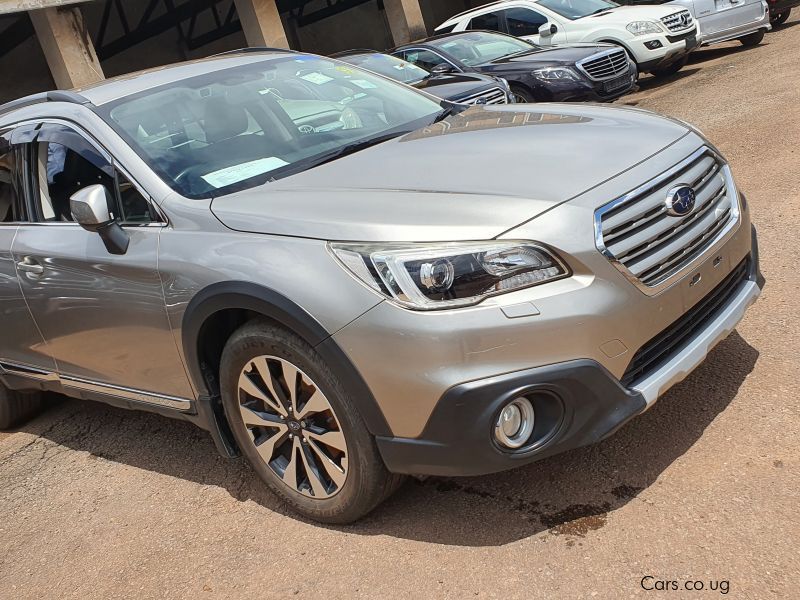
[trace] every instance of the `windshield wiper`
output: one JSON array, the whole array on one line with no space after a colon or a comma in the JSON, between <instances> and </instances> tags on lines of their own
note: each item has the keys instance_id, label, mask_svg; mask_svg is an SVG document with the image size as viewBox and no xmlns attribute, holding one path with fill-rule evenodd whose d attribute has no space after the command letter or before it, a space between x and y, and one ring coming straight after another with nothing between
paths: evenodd
<instances>
[{"instance_id":1,"label":"windshield wiper","mask_svg":"<svg viewBox=\"0 0 800 600\"><path fill-rule=\"evenodd\" d=\"M456 115L462 112L468 108L469 106L452 103L454 104L449 104L443 108L443 110L438 113L436 117L431 124L438 123L447 118L451 116Z\"/></svg>"},{"instance_id":2,"label":"windshield wiper","mask_svg":"<svg viewBox=\"0 0 800 600\"><path fill-rule=\"evenodd\" d=\"M610 8L601 8L589 14L588 16L593 16L608 12L612 9Z\"/></svg>"},{"instance_id":3,"label":"windshield wiper","mask_svg":"<svg viewBox=\"0 0 800 600\"><path fill-rule=\"evenodd\" d=\"M343 146L331 152L322 155L313 160L312 164L295 163L302 165L304 169L315 167L338 159L390 140L405 134L408 131L393 131L393 132L354 142Z\"/></svg>"}]
</instances>

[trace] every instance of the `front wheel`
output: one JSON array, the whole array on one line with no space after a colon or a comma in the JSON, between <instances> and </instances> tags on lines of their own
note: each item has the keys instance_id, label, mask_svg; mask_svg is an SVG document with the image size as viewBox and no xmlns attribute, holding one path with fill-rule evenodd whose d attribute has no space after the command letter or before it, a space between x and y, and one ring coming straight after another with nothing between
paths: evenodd
<instances>
[{"instance_id":1,"label":"front wheel","mask_svg":"<svg viewBox=\"0 0 800 600\"><path fill-rule=\"evenodd\" d=\"M220 374L222 400L226 416L239 447L257 473L275 494L304 516L325 523L343 524L355 521L373 509L399 486L403 477L390 474L383 463L374 440L341 382L311 346L294 334L265 321L256 320L244 325L229 340L223 353Z\"/></svg>"},{"instance_id":2,"label":"front wheel","mask_svg":"<svg viewBox=\"0 0 800 600\"><path fill-rule=\"evenodd\" d=\"M764 29L758 31L748 35L738 39L745 46L755 46L761 43L765 35Z\"/></svg>"},{"instance_id":3,"label":"front wheel","mask_svg":"<svg viewBox=\"0 0 800 600\"><path fill-rule=\"evenodd\" d=\"M778 14L772 17L771 18L771 24L774 26L781 25L787 21L791 12L791 8Z\"/></svg>"},{"instance_id":4,"label":"front wheel","mask_svg":"<svg viewBox=\"0 0 800 600\"><path fill-rule=\"evenodd\" d=\"M526 89L516 85L512 85L511 90L514 97L515 103L532 103L536 101L532 93Z\"/></svg>"},{"instance_id":5,"label":"front wheel","mask_svg":"<svg viewBox=\"0 0 800 600\"><path fill-rule=\"evenodd\" d=\"M673 75L677 73L687 64L688 60L688 55L683 58L663 68L653 70L652 74L657 77L664 77Z\"/></svg>"},{"instance_id":6,"label":"front wheel","mask_svg":"<svg viewBox=\"0 0 800 600\"><path fill-rule=\"evenodd\" d=\"M33 417L41 411L43 404L43 395L39 392L25 392L10 390L0 383L0 430L8 429L24 422Z\"/></svg>"}]
</instances>

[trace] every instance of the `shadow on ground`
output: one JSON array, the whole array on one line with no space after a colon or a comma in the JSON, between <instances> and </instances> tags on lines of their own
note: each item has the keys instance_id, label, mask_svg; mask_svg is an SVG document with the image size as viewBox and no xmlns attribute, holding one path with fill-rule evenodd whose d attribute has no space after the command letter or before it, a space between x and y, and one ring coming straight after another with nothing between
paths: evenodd
<instances>
[{"instance_id":1,"label":"shadow on ground","mask_svg":"<svg viewBox=\"0 0 800 600\"><path fill-rule=\"evenodd\" d=\"M570 545L591 530L604 527L609 513L636 499L640 492L654 483L663 471L697 442L711 422L726 408L757 361L758 353L736 332L718 346L698 370L664 396L651 410L631 422L613 437L597 445L569 452L508 472L477 478L412 480L376 511L355 525L334 528L351 534L384 535L441 544L468 546L498 546L548 530L554 535L565 535ZM69 400L27 425L21 430L77 451L88 452L91 458L116 462L227 490L239 502L251 501L290 518L297 518L261 484L245 462L220 458L206 433L189 424L144 413L130 412L99 404Z\"/></svg>"}]
</instances>

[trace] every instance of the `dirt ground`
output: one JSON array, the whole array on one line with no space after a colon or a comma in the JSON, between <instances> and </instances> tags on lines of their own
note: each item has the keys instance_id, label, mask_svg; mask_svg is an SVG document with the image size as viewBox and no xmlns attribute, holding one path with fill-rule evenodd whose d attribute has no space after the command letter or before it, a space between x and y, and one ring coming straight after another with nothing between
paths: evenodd
<instances>
[{"instance_id":1,"label":"dirt ground","mask_svg":"<svg viewBox=\"0 0 800 600\"><path fill-rule=\"evenodd\" d=\"M350 527L325 527L300 520L263 489L244 462L220 459L206 434L185 423L69 400L15 432L0 435L0 598L224 598L626 598L630 597L683 598L726 596L751 599L800 597L800 461L798 375L800 280L795 269L800 259L800 10L787 25L768 35L761 46L744 50L737 42L698 51L689 66L667 82L643 78L640 92L623 100L695 123L730 159L740 186L746 191L759 232L767 289L736 332L710 355L705 364L646 413L607 441L507 473L472 479L411 482L367 519ZM658 581L675 581L679 591L658 591Z\"/></svg>"}]
</instances>

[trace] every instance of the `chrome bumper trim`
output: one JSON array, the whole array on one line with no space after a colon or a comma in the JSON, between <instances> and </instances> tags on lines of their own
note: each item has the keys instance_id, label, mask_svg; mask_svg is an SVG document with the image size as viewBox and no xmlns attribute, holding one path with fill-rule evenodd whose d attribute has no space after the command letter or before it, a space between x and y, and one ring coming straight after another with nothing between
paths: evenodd
<instances>
[{"instance_id":1,"label":"chrome bumper trim","mask_svg":"<svg viewBox=\"0 0 800 600\"><path fill-rule=\"evenodd\" d=\"M641 393L647 404L646 410L671 387L686 378L706 357L711 350L731 333L742 319L748 307L754 303L762 291L754 281L747 280L726 309L709 323L706 328L692 339L674 359L645 379L635 384L632 389Z\"/></svg>"}]
</instances>

